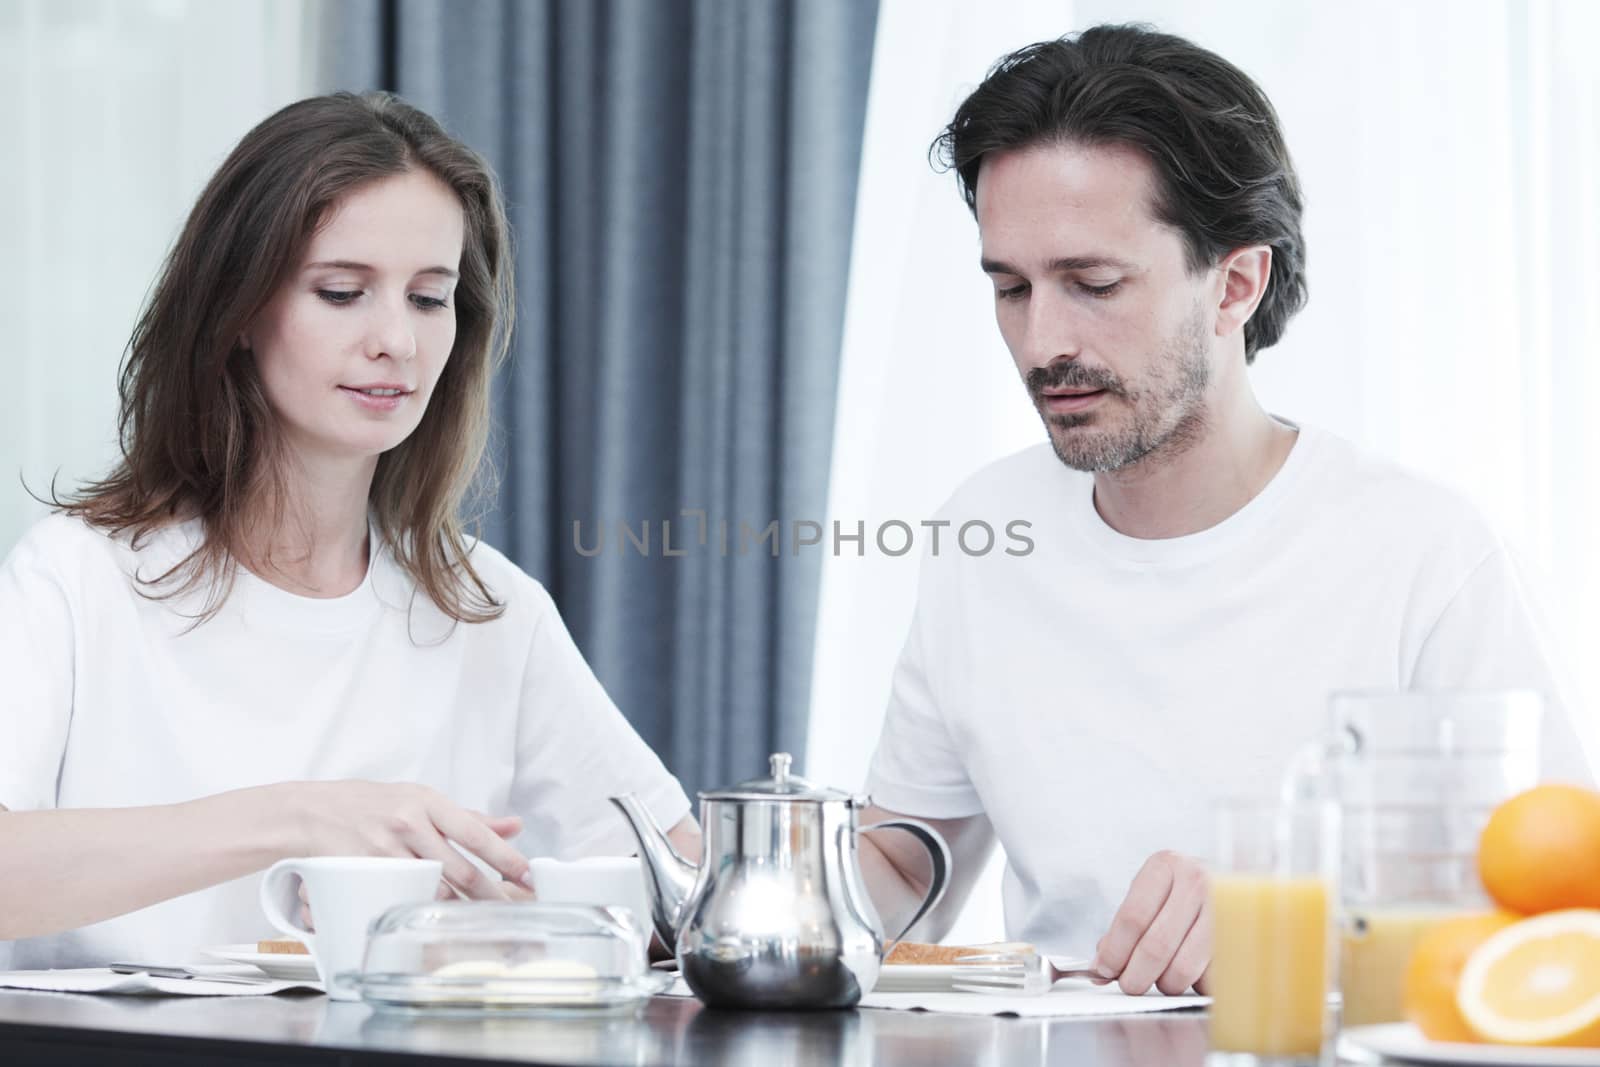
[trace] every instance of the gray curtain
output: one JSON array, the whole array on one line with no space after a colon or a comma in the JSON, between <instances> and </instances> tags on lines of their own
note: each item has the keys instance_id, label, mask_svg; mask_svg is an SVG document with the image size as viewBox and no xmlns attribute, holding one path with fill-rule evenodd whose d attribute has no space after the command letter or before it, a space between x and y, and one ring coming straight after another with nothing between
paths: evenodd
<instances>
[{"instance_id":1,"label":"gray curtain","mask_svg":"<svg viewBox=\"0 0 1600 1067\"><path fill-rule=\"evenodd\" d=\"M634 725L691 791L760 774L770 751L803 752L822 545L797 548L796 520L823 521L857 171L877 0L349 0L326 7L320 64L325 88L389 88L432 113L493 163L505 186L518 244L519 317L511 361L497 383L494 464L501 481L482 533L549 587L590 664ZM780 522L779 557L742 533ZM671 521L671 555L661 541ZM637 546L648 523L648 552Z\"/></svg>"}]
</instances>

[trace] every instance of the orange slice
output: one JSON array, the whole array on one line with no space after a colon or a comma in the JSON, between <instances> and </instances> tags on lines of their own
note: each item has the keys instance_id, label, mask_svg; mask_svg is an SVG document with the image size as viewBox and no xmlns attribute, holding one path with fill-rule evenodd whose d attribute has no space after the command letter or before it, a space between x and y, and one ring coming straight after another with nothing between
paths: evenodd
<instances>
[{"instance_id":1,"label":"orange slice","mask_svg":"<svg viewBox=\"0 0 1600 1067\"><path fill-rule=\"evenodd\" d=\"M1570 909L1520 921L1487 939L1468 959L1457 988L1457 1004L1465 1021L1486 1042L1522 1045L1600 1047L1600 909Z\"/></svg>"}]
</instances>

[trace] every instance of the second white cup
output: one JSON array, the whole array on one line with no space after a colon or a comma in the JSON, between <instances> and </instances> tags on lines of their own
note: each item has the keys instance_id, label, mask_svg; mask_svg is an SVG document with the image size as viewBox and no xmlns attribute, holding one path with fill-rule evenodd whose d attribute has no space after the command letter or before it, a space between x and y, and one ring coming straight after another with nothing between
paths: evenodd
<instances>
[{"instance_id":1,"label":"second white cup","mask_svg":"<svg viewBox=\"0 0 1600 1067\"><path fill-rule=\"evenodd\" d=\"M268 869L260 887L260 903L268 921L279 931L306 943L330 999L357 1000L355 989L337 986L333 979L339 974L359 969L363 961L370 922L396 905L426 902L434 898L443 871L440 861L414 858L366 857L314 857L281 860ZM304 881L315 930L310 930L299 923L299 900L294 875Z\"/></svg>"},{"instance_id":2,"label":"second white cup","mask_svg":"<svg viewBox=\"0 0 1600 1067\"><path fill-rule=\"evenodd\" d=\"M543 903L580 904L603 907L621 907L629 910L647 942L653 927L652 913L640 860L635 857L597 857L566 861L537 857L530 861L536 899Z\"/></svg>"}]
</instances>

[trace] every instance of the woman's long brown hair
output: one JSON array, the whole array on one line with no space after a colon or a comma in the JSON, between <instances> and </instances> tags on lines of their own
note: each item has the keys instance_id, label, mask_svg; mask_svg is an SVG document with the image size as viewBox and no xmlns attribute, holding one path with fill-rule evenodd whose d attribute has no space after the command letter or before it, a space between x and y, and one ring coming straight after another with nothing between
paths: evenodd
<instances>
[{"instance_id":1,"label":"woman's long brown hair","mask_svg":"<svg viewBox=\"0 0 1600 1067\"><path fill-rule=\"evenodd\" d=\"M205 586L209 592L201 622L221 610L245 551L247 523L285 519L283 473L287 455L252 356L237 342L300 261L317 227L342 197L366 183L414 169L429 172L455 191L463 208L466 227L455 304L458 333L417 430L379 458L368 504L379 531L400 565L441 610L459 622L486 622L504 611L469 561L460 510L484 452L488 432L492 373L507 351L514 310L510 237L498 184L483 159L447 134L433 118L387 93L340 93L298 101L267 118L243 138L205 188L169 255L144 312L132 333L121 372L119 431L122 459L112 473L55 504L110 534L130 533L135 545L170 522L198 518L204 533L198 548L168 571L140 582L148 589L168 585L161 598Z\"/></svg>"}]
</instances>

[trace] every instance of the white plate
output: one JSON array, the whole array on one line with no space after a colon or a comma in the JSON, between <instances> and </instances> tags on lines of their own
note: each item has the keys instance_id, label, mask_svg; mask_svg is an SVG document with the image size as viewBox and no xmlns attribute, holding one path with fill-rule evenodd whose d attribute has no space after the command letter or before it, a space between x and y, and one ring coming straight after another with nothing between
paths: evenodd
<instances>
[{"instance_id":1,"label":"white plate","mask_svg":"<svg viewBox=\"0 0 1600 1067\"><path fill-rule=\"evenodd\" d=\"M632 978L540 978L375 974L354 975L346 981L366 1003L379 1010L421 1014L467 1015L518 1014L584 1015L637 1009L652 996L661 993L674 983L674 976L653 970Z\"/></svg>"},{"instance_id":2,"label":"white plate","mask_svg":"<svg viewBox=\"0 0 1600 1067\"><path fill-rule=\"evenodd\" d=\"M256 944L250 943L218 946L201 950L205 955L238 963L253 965L274 978L293 981L319 981L315 963L309 955L281 953L259 953Z\"/></svg>"},{"instance_id":3,"label":"white plate","mask_svg":"<svg viewBox=\"0 0 1600 1067\"><path fill-rule=\"evenodd\" d=\"M1600 1062L1600 1049L1566 1048L1541 1048L1437 1042L1425 1038L1415 1026L1408 1022L1345 1029L1340 1036L1361 1048L1388 1058L1410 1063L1450 1065L1477 1065L1481 1067L1593 1067Z\"/></svg>"}]
</instances>

